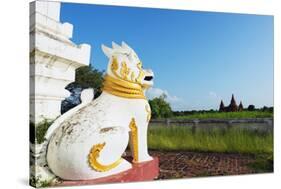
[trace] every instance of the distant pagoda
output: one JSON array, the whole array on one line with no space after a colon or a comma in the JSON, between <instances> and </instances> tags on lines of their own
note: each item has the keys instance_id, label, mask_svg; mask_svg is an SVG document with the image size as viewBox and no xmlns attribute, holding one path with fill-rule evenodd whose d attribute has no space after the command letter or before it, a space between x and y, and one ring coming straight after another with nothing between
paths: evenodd
<instances>
[{"instance_id":1,"label":"distant pagoda","mask_svg":"<svg viewBox=\"0 0 281 189\"><path fill-rule=\"evenodd\" d=\"M231 102L230 102L229 106L227 106L225 107L223 102L221 99L221 101L219 109L220 112L233 112L242 111L243 109L242 101L240 101L239 107L237 106L236 101L234 97L234 94L232 94Z\"/></svg>"}]
</instances>

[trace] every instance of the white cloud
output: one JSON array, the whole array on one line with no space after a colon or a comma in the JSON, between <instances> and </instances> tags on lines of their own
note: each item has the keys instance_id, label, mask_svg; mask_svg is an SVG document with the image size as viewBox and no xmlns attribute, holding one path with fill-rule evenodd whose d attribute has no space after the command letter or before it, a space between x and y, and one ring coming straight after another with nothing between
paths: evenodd
<instances>
[{"instance_id":1,"label":"white cloud","mask_svg":"<svg viewBox=\"0 0 281 189\"><path fill-rule=\"evenodd\" d=\"M209 93L210 98L211 97L217 99L219 97L215 92L211 91Z\"/></svg>"},{"instance_id":2,"label":"white cloud","mask_svg":"<svg viewBox=\"0 0 281 189\"><path fill-rule=\"evenodd\" d=\"M173 110L176 110L183 105L183 100L178 97L174 95L172 95L166 90L165 90L158 88L151 88L146 91L146 95L148 99L152 99L158 97L160 97L163 93L166 97L166 100L171 106Z\"/></svg>"},{"instance_id":3,"label":"white cloud","mask_svg":"<svg viewBox=\"0 0 281 189\"><path fill-rule=\"evenodd\" d=\"M148 99L152 99L160 96L165 92L161 89L157 88L149 88L146 92L146 97L147 95Z\"/></svg>"}]
</instances>

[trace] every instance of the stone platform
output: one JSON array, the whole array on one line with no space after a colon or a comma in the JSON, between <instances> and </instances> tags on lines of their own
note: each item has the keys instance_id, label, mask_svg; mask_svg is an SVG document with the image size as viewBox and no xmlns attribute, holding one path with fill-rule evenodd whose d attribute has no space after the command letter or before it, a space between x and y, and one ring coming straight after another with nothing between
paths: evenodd
<instances>
[{"instance_id":1,"label":"stone platform","mask_svg":"<svg viewBox=\"0 0 281 189\"><path fill-rule=\"evenodd\" d=\"M136 164L132 163L132 168L128 170L118 174L105 177L97 179L89 180L71 181L65 180L61 182L56 184L55 186L73 186L86 185L90 185L106 183L128 182L147 181L156 179L158 177L159 173L159 160L157 157L153 157L153 160L147 162L139 163Z\"/></svg>"}]
</instances>

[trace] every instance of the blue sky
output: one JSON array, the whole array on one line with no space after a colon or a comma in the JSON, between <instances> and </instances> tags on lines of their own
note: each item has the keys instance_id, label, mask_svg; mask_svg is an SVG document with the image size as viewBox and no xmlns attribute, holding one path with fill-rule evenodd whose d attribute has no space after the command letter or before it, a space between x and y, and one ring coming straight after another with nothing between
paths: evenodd
<instances>
[{"instance_id":1,"label":"blue sky","mask_svg":"<svg viewBox=\"0 0 281 189\"><path fill-rule=\"evenodd\" d=\"M77 44L86 43L91 44L91 65L100 70L105 70L109 59L101 52L100 44L111 45L111 40L120 43L124 40L136 51L145 68L151 68L155 73L154 86L147 95L152 98L166 92L168 101L174 110L218 109L221 98L227 106L233 92L238 104L241 100L245 108L250 104L260 107L273 105L273 16L189 11L183 10L176 10L105 6L82 4L62 3L61 12L61 21L71 23L74 27L72 40Z\"/></svg>"}]
</instances>

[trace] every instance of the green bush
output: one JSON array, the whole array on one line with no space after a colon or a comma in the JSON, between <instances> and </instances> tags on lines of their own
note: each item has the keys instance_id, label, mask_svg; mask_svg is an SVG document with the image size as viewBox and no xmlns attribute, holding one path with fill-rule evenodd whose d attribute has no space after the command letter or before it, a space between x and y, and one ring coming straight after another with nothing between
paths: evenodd
<instances>
[{"instance_id":1,"label":"green bush","mask_svg":"<svg viewBox=\"0 0 281 189\"><path fill-rule=\"evenodd\" d=\"M261 173L267 172L271 172L275 169L274 168L273 154L268 154L264 155L259 155L257 156L255 161L248 164L247 166L255 170L256 172Z\"/></svg>"},{"instance_id":2,"label":"green bush","mask_svg":"<svg viewBox=\"0 0 281 189\"><path fill-rule=\"evenodd\" d=\"M77 69L76 68L75 75L75 82L70 83L66 88L67 89L75 88L79 87L84 89L87 88L93 88L95 93L95 98L96 98L100 95L102 91L103 77L103 71L100 71L96 69L91 65L87 66L84 66Z\"/></svg>"},{"instance_id":3,"label":"green bush","mask_svg":"<svg viewBox=\"0 0 281 189\"><path fill-rule=\"evenodd\" d=\"M40 181L39 178L34 178L36 177L32 176L29 181L29 184L34 187L36 188L40 188L49 187L51 186L51 183L46 181Z\"/></svg>"},{"instance_id":4,"label":"green bush","mask_svg":"<svg viewBox=\"0 0 281 189\"><path fill-rule=\"evenodd\" d=\"M169 103L165 101L166 97L164 94L159 97L157 97L151 100L149 100L149 103L151 108L151 112L152 118L167 118L172 116L172 110Z\"/></svg>"},{"instance_id":5,"label":"green bush","mask_svg":"<svg viewBox=\"0 0 281 189\"><path fill-rule=\"evenodd\" d=\"M30 125L30 142L35 143L35 141L40 144L44 142L44 137L48 129L53 122L54 121L51 121L46 119L41 122L35 125L35 124L31 122Z\"/></svg>"}]
</instances>

